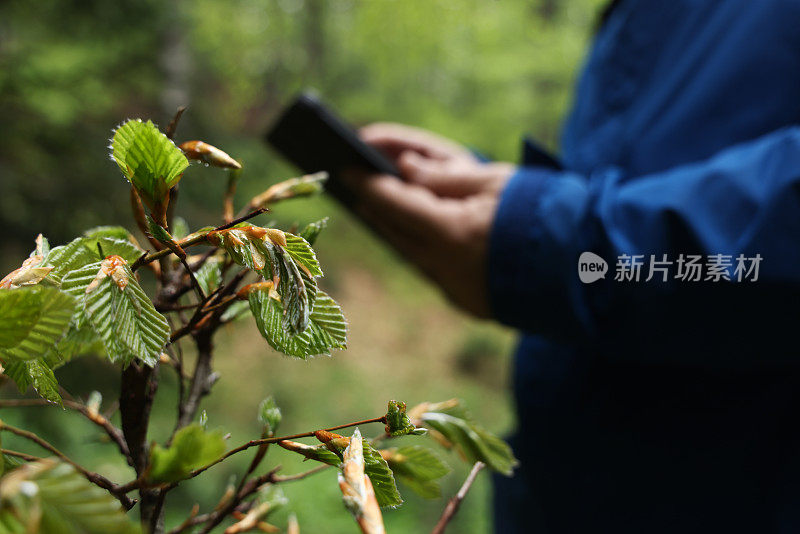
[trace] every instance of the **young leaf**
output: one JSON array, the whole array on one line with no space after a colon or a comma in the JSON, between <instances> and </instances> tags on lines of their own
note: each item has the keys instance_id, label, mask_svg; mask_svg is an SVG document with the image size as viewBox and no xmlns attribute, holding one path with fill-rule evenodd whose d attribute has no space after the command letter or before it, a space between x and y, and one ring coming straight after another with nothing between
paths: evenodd
<instances>
[{"instance_id":1,"label":"young leaf","mask_svg":"<svg viewBox=\"0 0 800 534\"><path fill-rule=\"evenodd\" d=\"M266 279L277 284L284 310L282 321L283 328L294 333L302 332L306 328L316 292L316 283L309 267L298 263L284 248L287 244L287 236L291 235L276 229L244 225L229 229L209 232L207 239L210 243L226 250L235 262L259 273ZM317 259L309 257L307 252L303 252L304 245L295 240L293 244L296 254L312 266ZM320 271L317 264L316 271Z\"/></svg>"},{"instance_id":2,"label":"young leaf","mask_svg":"<svg viewBox=\"0 0 800 534\"><path fill-rule=\"evenodd\" d=\"M172 482L184 479L194 470L210 463L219 458L225 451L225 442L221 431L206 432L200 424L190 424L177 432L169 448L164 448L156 444L151 451L150 460L151 464L149 478L152 483Z\"/></svg>"},{"instance_id":3,"label":"young leaf","mask_svg":"<svg viewBox=\"0 0 800 534\"><path fill-rule=\"evenodd\" d=\"M188 164L188 160L181 150L169 139L149 120L145 123L137 119L125 122L116 129L112 138L111 157L118 165L123 174L138 191L143 201L152 209L156 203L163 202L170 188L177 184Z\"/></svg>"},{"instance_id":4,"label":"young leaf","mask_svg":"<svg viewBox=\"0 0 800 534\"><path fill-rule=\"evenodd\" d=\"M274 435L282 419L282 414L273 397L269 396L260 403L259 410L259 420L264 426L264 435Z\"/></svg>"},{"instance_id":5,"label":"young leaf","mask_svg":"<svg viewBox=\"0 0 800 534\"><path fill-rule=\"evenodd\" d=\"M98 226L87 230L83 233L83 237L92 238L108 238L126 241L131 241L132 237L129 231L121 226Z\"/></svg>"},{"instance_id":6,"label":"young leaf","mask_svg":"<svg viewBox=\"0 0 800 534\"><path fill-rule=\"evenodd\" d=\"M221 261L215 257L211 257L195 272L195 276L199 284L205 295L209 295L218 288L222 281Z\"/></svg>"},{"instance_id":7,"label":"young leaf","mask_svg":"<svg viewBox=\"0 0 800 534\"><path fill-rule=\"evenodd\" d=\"M101 231L94 231L91 235L77 238L66 245L53 248L45 260L43 265L54 267L47 277L57 283L61 283L64 277L72 271L102 260L107 256L112 255L120 256L130 263L134 262L144 251L127 239L121 239L112 236L117 232L113 230L106 235ZM101 249L104 255L99 254Z\"/></svg>"},{"instance_id":8,"label":"young leaf","mask_svg":"<svg viewBox=\"0 0 800 534\"><path fill-rule=\"evenodd\" d=\"M49 459L45 459L18 467L0 479L0 525L5 525L9 532L63 534L132 534L141 533L140 526L129 518L122 510L118 501L106 491L89 482L70 465ZM12 525L22 530L12 530L8 525Z\"/></svg>"},{"instance_id":9,"label":"young leaf","mask_svg":"<svg viewBox=\"0 0 800 534\"><path fill-rule=\"evenodd\" d=\"M437 432L450 444L456 447L463 457L471 463L482 461L494 470L510 477L518 462L509 446L502 440L476 424L471 418L467 410L458 401L454 400L442 403L425 405L419 408L424 411L420 414L420 419L424 425Z\"/></svg>"},{"instance_id":10,"label":"young leaf","mask_svg":"<svg viewBox=\"0 0 800 534\"><path fill-rule=\"evenodd\" d=\"M326 217L320 220L309 224L301 231L299 235L308 242L309 245L313 246L317 238L322 231L322 230L326 228L330 218Z\"/></svg>"},{"instance_id":11,"label":"young leaf","mask_svg":"<svg viewBox=\"0 0 800 534\"><path fill-rule=\"evenodd\" d=\"M3 319L0 323L0 358L7 362L19 360L32 360L42 356L64 335L76 306L75 298L53 287L37 285L8 290L0 290L0 315Z\"/></svg>"},{"instance_id":12,"label":"young leaf","mask_svg":"<svg viewBox=\"0 0 800 534\"><path fill-rule=\"evenodd\" d=\"M311 276L322 276L323 274L315 254L309 243L302 237L289 233L285 233L285 239L286 243L284 248L296 263L305 268Z\"/></svg>"},{"instance_id":13,"label":"young leaf","mask_svg":"<svg viewBox=\"0 0 800 534\"><path fill-rule=\"evenodd\" d=\"M108 357L113 361L120 360L127 365L134 358L138 358L148 365L155 365L169 337L170 330L166 319L156 311L152 303L140 286L125 260L118 256L111 256L101 262L88 265L69 274L62 284L64 290L82 298L85 318L102 342Z\"/></svg>"},{"instance_id":14,"label":"young leaf","mask_svg":"<svg viewBox=\"0 0 800 534\"><path fill-rule=\"evenodd\" d=\"M283 328L283 307L280 301L270 296L269 288L263 287L251 291L248 295L251 310L255 318L257 326L261 334L273 348L288 355L303 358L319 355L330 355L332 349L346 347L346 322L339 306L334 300L321 290L317 290L313 311L310 315L308 328L300 334L292 335Z\"/></svg>"},{"instance_id":15,"label":"young leaf","mask_svg":"<svg viewBox=\"0 0 800 534\"><path fill-rule=\"evenodd\" d=\"M338 455L331 451L324 445L313 446L288 440L283 440L276 443L281 447L287 450L303 455L305 458L318 461L329 465L338 466L341 464L341 459Z\"/></svg>"},{"instance_id":16,"label":"young leaf","mask_svg":"<svg viewBox=\"0 0 800 534\"><path fill-rule=\"evenodd\" d=\"M147 214L146 218L148 225L148 230L153 238L163 243L170 242L174 242L172 235L164 228L157 223Z\"/></svg>"},{"instance_id":17,"label":"young leaf","mask_svg":"<svg viewBox=\"0 0 800 534\"><path fill-rule=\"evenodd\" d=\"M441 496L441 489L437 480L448 474L451 469L427 447L416 445L380 451L396 478L405 484L416 493L425 498L433 499Z\"/></svg>"},{"instance_id":18,"label":"young leaf","mask_svg":"<svg viewBox=\"0 0 800 534\"><path fill-rule=\"evenodd\" d=\"M365 471L371 480L377 500L381 508L388 507L396 507L404 503L399 493L391 470L379 451L375 449L368 443L363 443L363 453L365 464ZM344 437L334 433L323 431L315 432L316 438L324 443L327 448L333 452L341 459L345 449L349 444L350 438Z\"/></svg>"},{"instance_id":19,"label":"young leaf","mask_svg":"<svg viewBox=\"0 0 800 534\"><path fill-rule=\"evenodd\" d=\"M58 388L58 384L51 366L43 357L38 359L23 361L17 361L9 363L5 373L17 386L21 393L25 392L31 385L39 396L50 402L57 404L62 404L62 399Z\"/></svg>"},{"instance_id":20,"label":"young leaf","mask_svg":"<svg viewBox=\"0 0 800 534\"><path fill-rule=\"evenodd\" d=\"M20 287L39 284L52 271L52 267L44 265L44 256L35 253L25 260L21 266L10 273L0 280L0 289L15 289Z\"/></svg>"},{"instance_id":21,"label":"young leaf","mask_svg":"<svg viewBox=\"0 0 800 534\"><path fill-rule=\"evenodd\" d=\"M370 478L365 473L365 459L363 453L363 442L360 431L356 428L343 454L343 460L338 478L345 506L355 518L364 534L385 534L382 516Z\"/></svg>"},{"instance_id":22,"label":"young leaf","mask_svg":"<svg viewBox=\"0 0 800 534\"><path fill-rule=\"evenodd\" d=\"M179 147L188 158L201 161L208 165L224 168L235 169L242 169L241 164L219 148L199 140L185 141Z\"/></svg>"},{"instance_id":23,"label":"young leaf","mask_svg":"<svg viewBox=\"0 0 800 534\"><path fill-rule=\"evenodd\" d=\"M248 302L244 301L235 301L227 308L220 318L223 323L234 321L239 319L250 313L250 307Z\"/></svg>"},{"instance_id":24,"label":"young leaf","mask_svg":"<svg viewBox=\"0 0 800 534\"><path fill-rule=\"evenodd\" d=\"M307 328L310 320L310 310L312 305L309 301L309 296L304 278L295 262L288 258L287 254L280 253L280 259L282 260L280 282L278 289L283 307L282 329L292 334L298 334Z\"/></svg>"},{"instance_id":25,"label":"young leaf","mask_svg":"<svg viewBox=\"0 0 800 534\"><path fill-rule=\"evenodd\" d=\"M189 235L190 231L188 224L184 218L178 216L175 217L171 226L172 234L175 239L179 240L183 239Z\"/></svg>"},{"instance_id":26,"label":"young leaf","mask_svg":"<svg viewBox=\"0 0 800 534\"><path fill-rule=\"evenodd\" d=\"M272 203L283 200L305 196L311 196L319 193L323 191L323 186L328 178L328 173L323 171L312 174L286 180L273 185L265 191L252 199L250 204L253 208L262 207L266 207Z\"/></svg>"},{"instance_id":27,"label":"young leaf","mask_svg":"<svg viewBox=\"0 0 800 534\"><path fill-rule=\"evenodd\" d=\"M389 436L396 437L410 434L421 435L425 433L425 429L418 429L412 423L406 412L406 404L401 401L390 400L388 403L388 408L386 417L387 423L384 429Z\"/></svg>"}]
</instances>

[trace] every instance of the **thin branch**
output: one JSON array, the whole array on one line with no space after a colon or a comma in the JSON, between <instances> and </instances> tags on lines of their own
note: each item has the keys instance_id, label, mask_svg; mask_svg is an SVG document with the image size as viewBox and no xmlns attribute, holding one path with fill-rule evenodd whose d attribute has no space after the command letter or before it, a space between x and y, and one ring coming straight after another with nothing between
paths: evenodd
<instances>
[{"instance_id":1,"label":"thin branch","mask_svg":"<svg viewBox=\"0 0 800 534\"><path fill-rule=\"evenodd\" d=\"M185 256L178 258L188 274L191 283L196 292L200 302L206 300L206 296L203 291L193 271L187 262Z\"/></svg>"},{"instance_id":2,"label":"thin branch","mask_svg":"<svg viewBox=\"0 0 800 534\"><path fill-rule=\"evenodd\" d=\"M234 198L237 186L239 169L228 169L228 177L227 186L223 201L223 220L227 223L234 219Z\"/></svg>"},{"instance_id":3,"label":"thin branch","mask_svg":"<svg viewBox=\"0 0 800 534\"><path fill-rule=\"evenodd\" d=\"M131 265L131 270L134 271L140 267L162 258L173 252L169 248L163 249L139 259ZM221 225L213 230L218 231L228 229L242 222L244 222L268 211L268 208L260 208L251 212L228 223ZM186 238L178 242L181 248L185 249L203 242L206 240L206 232L192 237Z\"/></svg>"},{"instance_id":4,"label":"thin branch","mask_svg":"<svg viewBox=\"0 0 800 534\"><path fill-rule=\"evenodd\" d=\"M166 137L173 140L179 122L183 114L187 108L186 106L179 106L175 114L166 129L165 132Z\"/></svg>"},{"instance_id":5,"label":"thin branch","mask_svg":"<svg viewBox=\"0 0 800 534\"><path fill-rule=\"evenodd\" d=\"M267 473L250 481L242 489L238 490L228 503L211 513L206 522L205 527L201 530L200 534L206 534L210 532L229 515L234 512L245 498L254 493L262 486L272 480L281 467L277 466Z\"/></svg>"},{"instance_id":6,"label":"thin branch","mask_svg":"<svg viewBox=\"0 0 800 534\"><path fill-rule=\"evenodd\" d=\"M452 519L458 510L467 493L470 489L478 474L486 465L482 462L478 461L473 466L465 481L455 496L450 499L442 515L433 530L431 534L443 534L448 524Z\"/></svg>"},{"instance_id":7,"label":"thin branch","mask_svg":"<svg viewBox=\"0 0 800 534\"><path fill-rule=\"evenodd\" d=\"M250 272L248 269L243 269L233 277L228 284L220 287L214 292L210 294L202 306L198 307L189 322L177 330L173 331L170 337L170 342L174 342L198 329L204 325L208 330L213 331L216 324L210 324L211 317L219 318L225 310L225 306L217 307L215 301L221 300L236 290L239 284ZM232 299L224 303L225 304L232 302Z\"/></svg>"},{"instance_id":8,"label":"thin branch","mask_svg":"<svg viewBox=\"0 0 800 534\"><path fill-rule=\"evenodd\" d=\"M180 483L184 481L195 477L232 456L249 448L283 441L315 436L315 433L320 431L327 432L356 426L360 426L372 423L379 423L386 424L386 416L348 423L324 429L286 436L266 438L249 441L227 452L215 460L208 464L192 471L185 477L177 481L167 484L161 484L153 487L172 489ZM146 487L144 478L140 477L124 485L119 486L119 489L125 491L131 491L138 488ZM301 474L288 476L280 481L286 481L303 478L317 471L312 470Z\"/></svg>"},{"instance_id":9,"label":"thin branch","mask_svg":"<svg viewBox=\"0 0 800 534\"><path fill-rule=\"evenodd\" d=\"M274 483L281 483L301 480L320 472L325 470L331 466L327 464L323 464L309 470L291 475L274 475L270 481Z\"/></svg>"},{"instance_id":10,"label":"thin branch","mask_svg":"<svg viewBox=\"0 0 800 534\"><path fill-rule=\"evenodd\" d=\"M138 228L142 234L157 251L164 249L164 246L157 240L150 235L146 219L146 214L140 197L135 188L131 185L130 194L130 203L133 216Z\"/></svg>"},{"instance_id":11,"label":"thin branch","mask_svg":"<svg viewBox=\"0 0 800 534\"><path fill-rule=\"evenodd\" d=\"M266 444L276 443L280 441L297 439L305 437L313 437L317 431L311 431L288 436L267 438L252 440L244 444L229 451L216 460L206 465L191 472L184 480L196 477L203 472L232 456L249 448ZM381 423L386 424L385 416L376 418L354 422L323 429L321 431L330 431L373 423Z\"/></svg>"},{"instance_id":12,"label":"thin branch","mask_svg":"<svg viewBox=\"0 0 800 534\"><path fill-rule=\"evenodd\" d=\"M5 455L22 459L22 460L30 462L35 461L42 460L43 458L7 449L0 449L0 453Z\"/></svg>"},{"instance_id":13,"label":"thin branch","mask_svg":"<svg viewBox=\"0 0 800 534\"><path fill-rule=\"evenodd\" d=\"M109 437L117 446L121 454L125 457L127 462L132 466L133 464L129 449L121 430L114 425L102 414L90 412L86 406L80 403L70 400L65 399L62 401L64 406L81 414L90 421L104 430ZM4 400L0 400L0 408L56 406L56 405L44 399L8 399Z\"/></svg>"},{"instance_id":14,"label":"thin branch","mask_svg":"<svg viewBox=\"0 0 800 534\"><path fill-rule=\"evenodd\" d=\"M0 420L0 431L7 431L20 437L30 440L54 455L64 462L69 464L88 480L98 486L108 491L118 499L126 509L130 509L135 502L124 493L119 491L119 486L115 484L105 477L97 473L89 471L76 462L72 460L63 453L48 442L31 432L14 427Z\"/></svg>"}]
</instances>

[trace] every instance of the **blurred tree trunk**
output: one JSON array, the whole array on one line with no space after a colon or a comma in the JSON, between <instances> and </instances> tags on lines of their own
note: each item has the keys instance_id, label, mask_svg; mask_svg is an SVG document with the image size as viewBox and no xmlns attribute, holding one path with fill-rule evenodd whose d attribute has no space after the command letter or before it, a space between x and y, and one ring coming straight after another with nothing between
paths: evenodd
<instances>
[{"instance_id":1,"label":"blurred tree trunk","mask_svg":"<svg viewBox=\"0 0 800 534\"><path fill-rule=\"evenodd\" d=\"M180 0L171 0L168 12L168 21L165 26L160 53L159 63L163 73L163 83L160 98L162 120L168 121L172 117L179 106L188 106L190 98L189 85L191 70L191 55L186 43L185 26L182 20Z\"/></svg>"},{"instance_id":2,"label":"blurred tree trunk","mask_svg":"<svg viewBox=\"0 0 800 534\"><path fill-rule=\"evenodd\" d=\"M305 11L305 23L306 51L308 55L308 68L309 78L318 83L322 81L324 76L326 55L325 14L326 7L325 0L307 0L307 7Z\"/></svg>"}]
</instances>

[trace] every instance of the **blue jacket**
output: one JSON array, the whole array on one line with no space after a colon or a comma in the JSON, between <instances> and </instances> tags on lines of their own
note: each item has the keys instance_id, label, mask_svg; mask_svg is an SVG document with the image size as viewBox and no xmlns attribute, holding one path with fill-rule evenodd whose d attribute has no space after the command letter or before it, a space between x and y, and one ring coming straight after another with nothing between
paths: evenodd
<instances>
[{"instance_id":1,"label":"blue jacket","mask_svg":"<svg viewBox=\"0 0 800 534\"><path fill-rule=\"evenodd\" d=\"M561 167L543 164L533 147L502 195L491 236L488 271L492 309L497 319L524 332L514 361L518 432L512 443L522 463L516 478L496 481L496 525L499 533L800 532L800 272L800 2L793 0L621 0L598 33L581 78L562 140ZM734 265L722 271L733 281L691 281L676 279L680 254L729 257ZM578 277L578 257L589 250L608 261L609 273L602 279L586 285ZM620 256L642 255L644 262L639 282L614 280ZM736 259L761 257L758 276L736 281ZM650 254L661 260L673 261L665 283L659 274L646 283Z\"/></svg>"}]
</instances>

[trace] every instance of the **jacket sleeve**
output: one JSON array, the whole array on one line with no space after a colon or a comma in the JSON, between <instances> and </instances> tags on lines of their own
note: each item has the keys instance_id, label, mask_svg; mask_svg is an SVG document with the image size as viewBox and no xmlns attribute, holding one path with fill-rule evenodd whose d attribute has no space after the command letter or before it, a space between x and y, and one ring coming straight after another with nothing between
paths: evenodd
<instances>
[{"instance_id":1,"label":"jacket sleeve","mask_svg":"<svg viewBox=\"0 0 800 534\"><path fill-rule=\"evenodd\" d=\"M718 340L721 335L738 354L748 347L761 351L765 335L779 348L799 323L796 311L787 315L786 304L795 298L792 310L797 310L800 284L800 128L790 127L724 150L707 160L643 176L625 176L614 168L600 170L590 176L544 167L522 166L503 191L491 234L487 269L492 310L497 320L526 332L576 344L598 344L622 354L661 342L665 354L698 337ZM733 265L727 272L732 281L684 281L676 278L679 255L702 255L704 266L712 255L730 256ZM579 280L577 260L583 251L592 251L609 262L606 277L588 285ZM644 264L639 282L614 280L620 255L643 255ZM747 258L761 257L757 274L737 282L733 270L740 254ZM646 282L651 255L660 260L672 261L667 282L659 275ZM698 328L707 335L697 337Z\"/></svg>"}]
</instances>

